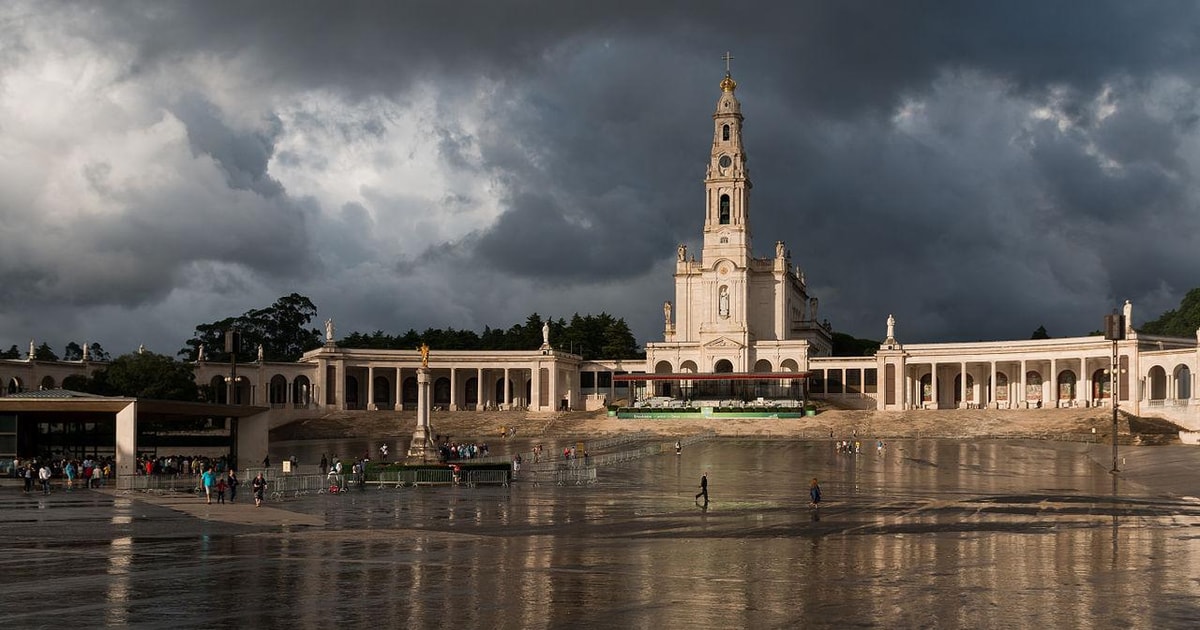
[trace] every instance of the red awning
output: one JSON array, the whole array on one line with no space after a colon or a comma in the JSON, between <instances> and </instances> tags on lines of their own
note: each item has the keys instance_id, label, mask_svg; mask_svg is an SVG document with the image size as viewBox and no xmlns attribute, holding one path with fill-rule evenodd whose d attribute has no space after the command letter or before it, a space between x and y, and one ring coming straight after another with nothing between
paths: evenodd
<instances>
[{"instance_id":1,"label":"red awning","mask_svg":"<svg viewBox=\"0 0 1200 630\"><path fill-rule=\"evenodd\" d=\"M629 374L613 375L613 382L674 381L686 380L691 381L738 380L788 380L805 379L809 376L807 372L791 372L787 373L681 373L659 374Z\"/></svg>"}]
</instances>

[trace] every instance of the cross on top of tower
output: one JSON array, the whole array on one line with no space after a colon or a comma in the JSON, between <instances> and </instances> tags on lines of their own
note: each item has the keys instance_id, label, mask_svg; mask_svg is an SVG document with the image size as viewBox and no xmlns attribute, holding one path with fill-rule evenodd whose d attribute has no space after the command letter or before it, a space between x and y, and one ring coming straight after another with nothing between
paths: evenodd
<instances>
[{"instance_id":1,"label":"cross on top of tower","mask_svg":"<svg viewBox=\"0 0 1200 630\"><path fill-rule=\"evenodd\" d=\"M721 58L725 61L726 67L726 74L729 75L731 68L730 63L734 58L728 50Z\"/></svg>"}]
</instances>

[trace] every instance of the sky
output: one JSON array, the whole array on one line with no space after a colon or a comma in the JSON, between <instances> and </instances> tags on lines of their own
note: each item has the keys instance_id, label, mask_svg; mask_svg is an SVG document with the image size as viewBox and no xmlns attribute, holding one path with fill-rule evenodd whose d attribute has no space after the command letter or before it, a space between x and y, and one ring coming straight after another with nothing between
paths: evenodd
<instances>
[{"instance_id":1,"label":"sky","mask_svg":"<svg viewBox=\"0 0 1200 630\"><path fill-rule=\"evenodd\" d=\"M199 325L260 308L293 291L309 297L342 337L350 332L506 328L535 313L556 318L605 312L627 320L640 343L662 339L662 301L672 299L676 245L700 246L712 114L729 50L745 121L744 141L753 191L749 213L756 255L772 256L775 240L784 240L835 331L880 340L893 313L899 342L1027 339L1039 325L1058 338L1099 330L1103 315L1131 299L1135 326L1175 306L1200 280L1200 93L1200 7L1195 2L1059 1L794 1L773 3L486 0L379 2L16 2L0 3L0 345L99 343L114 356L139 347L174 355Z\"/></svg>"}]
</instances>

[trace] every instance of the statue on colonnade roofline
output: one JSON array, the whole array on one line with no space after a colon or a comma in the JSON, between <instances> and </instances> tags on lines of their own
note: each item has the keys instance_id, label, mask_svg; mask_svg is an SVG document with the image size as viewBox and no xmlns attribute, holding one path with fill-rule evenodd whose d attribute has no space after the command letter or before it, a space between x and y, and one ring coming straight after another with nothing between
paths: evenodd
<instances>
[{"instance_id":1,"label":"statue on colonnade roofline","mask_svg":"<svg viewBox=\"0 0 1200 630\"><path fill-rule=\"evenodd\" d=\"M334 323L332 318L328 318L324 323L325 329L325 339L327 343L332 343L334 340Z\"/></svg>"},{"instance_id":2,"label":"statue on colonnade roofline","mask_svg":"<svg viewBox=\"0 0 1200 630\"><path fill-rule=\"evenodd\" d=\"M894 338L895 319L892 313L888 315L887 322L887 334L886 336L887 340L893 340Z\"/></svg>"},{"instance_id":3,"label":"statue on colonnade roofline","mask_svg":"<svg viewBox=\"0 0 1200 630\"><path fill-rule=\"evenodd\" d=\"M202 363L206 360L205 353L205 347L203 343L198 346L197 356L196 363Z\"/></svg>"},{"instance_id":4,"label":"statue on colonnade roofline","mask_svg":"<svg viewBox=\"0 0 1200 630\"><path fill-rule=\"evenodd\" d=\"M90 344L86 341L82 348L82 355L81 360L85 362L90 360L89 346Z\"/></svg>"},{"instance_id":5,"label":"statue on colonnade roofline","mask_svg":"<svg viewBox=\"0 0 1200 630\"><path fill-rule=\"evenodd\" d=\"M1132 332L1133 328L1132 323L1132 303L1128 299L1124 302L1123 309L1123 314L1125 321L1125 332L1127 333Z\"/></svg>"},{"instance_id":6,"label":"statue on colonnade roofline","mask_svg":"<svg viewBox=\"0 0 1200 630\"><path fill-rule=\"evenodd\" d=\"M257 362L262 363L264 360L264 346L260 343L257 348Z\"/></svg>"},{"instance_id":7,"label":"statue on colonnade roofline","mask_svg":"<svg viewBox=\"0 0 1200 630\"><path fill-rule=\"evenodd\" d=\"M34 339L30 339L29 349L28 360L33 361L35 357L35 344Z\"/></svg>"},{"instance_id":8,"label":"statue on colonnade roofline","mask_svg":"<svg viewBox=\"0 0 1200 630\"><path fill-rule=\"evenodd\" d=\"M543 346L548 346L549 344L550 323L550 319L549 317L545 320L542 328Z\"/></svg>"},{"instance_id":9,"label":"statue on colonnade roofline","mask_svg":"<svg viewBox=\"0 0 1200 630\"><path fill-rule=\"evenodd\" d=\"M139 346L137 352L139 355L144 354L146 350L144 344L139 344Z\"/></svg>"}]
</instances>

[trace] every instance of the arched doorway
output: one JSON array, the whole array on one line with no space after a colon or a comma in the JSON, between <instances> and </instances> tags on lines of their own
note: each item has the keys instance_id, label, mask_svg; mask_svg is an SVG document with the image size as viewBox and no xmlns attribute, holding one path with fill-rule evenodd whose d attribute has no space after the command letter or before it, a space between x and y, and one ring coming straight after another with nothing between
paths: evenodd
<instances>
[{"instance_id":1,"label":"arched doorway","mask_svg":"<svg viewBox=\"0 0 1200 630\"><path fill-rule=\"evenodd\" d=\"M268 399L269 405L276 407L280 407L286 404L287 390L287 383L286 378L279 374L275 374L271 379L268 386Z\"/></svg>"},{"instance_id":2,"label":"arched doorway","mask_svg":"<svg viewBox=\"0 0 1200 630\"><path fill-rule=\"evenodd\" d=\"M1164 400L1167 396L1167 382L1165 369L1160 366L1154 366L1149 371L1147 376L1149 384L1149 400Z\"/></svg>"},{"instance_id":3,"label":"arched doorway","mask_svg":"<svg viewBox=\"0 0 1200 630\"><path fill-rule=\"evenodd\" d=\"M1111 393L1111 387L1109 377L1109 370L1105 369L1098 369L1093 372L1092 379L1092 394L1091 398L1095 400L1108 399Z\"/></svg>"},{"instance_id":4,"label":"arched doorway","mask_svg":"<svg viewBox=\"0 0 1200 630\"><path fill-rule=\"evenodd\" d=\"M1185 365L1178 365L1175 370L1176 394L1175 399L1186 400L1191 398L1191 382L1190 369Z\"/></svg>"},{"instance_id":5,"label":"arched doorway","mask_svg":"<svg viewBox=\"0 0 1200 630\"><path fill-rule=\"evenodd\" d=\"M359 409L359 386L358 379L354 376L350 375L346 375L345 380L345 403L346 409Z\"/></svg>"},{"instance_id":6,"label":"arched doorway","mask_svg":"<svg viewBox=\"0 0 1200 630\"><path fill-rule=\"evenodd\" d=\"M402 384L402 405L407 409L411 407L415 408L418 403L418 380L414 377L406 377Z\"/></svg>"},{"instance_id":7,"label":"arched doorway","mask_svg":"<svg viewBox=\"0 0 1200 630\"><path fill-rule=\"evenodd\" d=\"M12 377L7 384L7 394L16 394L25 391L21 380L17 377Z\"/></svg>"},{"instance_id":8,"label":"arched doorway","mask_svg":"<svg viewBox=\"0 0 1200 630\"><path fill-rule=\"evenodd\" d=\"M1057 376L1058 399L1062 401L1074 401L1076 397L1077 378L1072 370L1064 370Z\"/></svg>"},{"instance_id":9,"label":"arched doorway","mask_svg":"<svg viewBox=\"0 0 1200 630\"><path fill-rule=\"evenodd\" d=\"M305 376L301 375L294 380L292 386L292 399L295 405L299 407L307 407L311 402L312 393L309 379Z\"/></svg>"},{"instance_id":10,"label":"arched doorway","mask_svg":"<svg viewBox=\"0 0 1200 630\"><path fill-rule=\"evenodd\" d=\"M494 396L492 397L492 401L497 407L508 404L512 401L504 399L505 392L506 390L504 377L496 380L494 390ZM507 382L507 388L510 398L515 392L512 381L510 378Z\"/></svg>"},{"instance_id":11,"label":"arched doorway","mask_svg":"<svg viewBox=\"0 0 1200 630\"><path fill-rule=\"evenodd\" d=\"M732 362L726 359L721 359L716 362L713 367L713 373L733 373L733 366Z\"/></svg>"},{"instance_id":12,"label":"arched doorway","mask_svg":"<svg viewBox=\"0 0 1200 630\"><path fill-rule=\"evenodd\" d=\"M478 405L479 399L479 383L477 377L469 377L465 383L464 388L464 403L468 409Z\"/></svg>"},{"instance_id":13,"label":"arched doorway","mask_svg":"<svg viewBox=\"0 0 1200 630\"><path fill-rule=\"evenodd\" d=\"M669 381L657 381L655 389L658 396L669 397L673 397L673 383ZM655 367L655 374L671 374L673 370L671 363L667 361L659 361Z\"/></svg>"},{"instance_id":14,"label":"arched doorway","mask_svg":"<svg viewBox=\"0 0 1200 630\"><path fill-rule=\"evenodd\" d=\"M1039 407L1043 397L1043 382L1042 377L1038 371L1028 371L1026 374L1026 386L1025 399L1027 402L1036 403Z\"/></svg>"},{"instance_id":15,"label":"arched doorway","mask_svg":"<svg viewBox=\"0 0 1200 630\"><path fill-rule=\"evenodd\" d=\"M212 394L213 402L220 404L228 404L228 392L224 377L219 375L212 377L209 384Z\"/></svg>"},{"instance_id":16,"label":"arched doorway","mask_svg":"<svg viewBox=\"0 0 1200 630\"><path fill-rule=\"evenodd\" d=\"M52 376L46 375L42 380L40 386L40 390L50 390L55 389L55 380Z\"/></svg>"},{"instance_id":17,"label":"arched doorway","mask_svg":"<svg viewBox=\"0 0 1200 630\"><path fill-rule=\"evenodd\" d=\"M389 379L384 376L375 376L373 380L373 403L377 409L392 409L391 391L392 387Z\"/></svg>"},{"instance_id":18,"label":"arched doorway","mask_svg":"<svg viewBox=\"0 0 1200 630\"><path fill-rule=\"evenodd\" d=\"M447 409L450 403L451 394L450 379L442 377L435 380L433 387L433 404Z\"/></svg>"}]
</instances>

